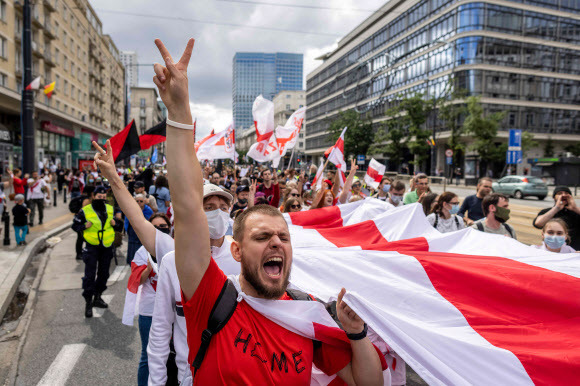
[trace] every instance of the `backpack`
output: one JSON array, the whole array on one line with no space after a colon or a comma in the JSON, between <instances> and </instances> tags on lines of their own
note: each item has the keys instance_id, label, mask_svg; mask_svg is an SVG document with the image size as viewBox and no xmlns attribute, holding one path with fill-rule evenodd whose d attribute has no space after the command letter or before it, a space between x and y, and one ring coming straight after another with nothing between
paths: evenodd
<instances>
[{"instance_id":1,"label":"backpack","mask_svg":"<svg viewBox=\"0 0 580 386\"><path fill-rule=\"evenodd\" d=\"M220 293L210 313L207 327L202 333L200 346L192 364L194 378L197 371L200 367L204 358L212 337L220 331L227 323L233 314L237 306L237 301L238 293L232 281L228 279L224 284ZM287 289L286 291L293 300L302 301L315 301L312 297L306 293L295 289ZM326 303L316 299L318 301L324 304L326 309L341 328L341 324L339 323L336 311L336 301L330 303ZM320 342L314 341L315 348L321 346Z\"/></svg>"},{"instance_id":2,"label":"backpack","mask_svg":"<svg viewBox=\"0 0 580 386\"><path fill-rule=\"evenodd\" d=\"M436 212L435 215L435 221L433 225L433 226L436 230L438 224L439 218L439 216ZM457 215L453 215L457 229L458 229L459 231L460 227L459 221Z\"/></svg>"},{"instance_id":3,"label":"backpack","mask_svg":"<svg viewBox=\"0 0 580 386\"><path fill-rule=\"evenodd\" d=\"M509 225L507 223L503 223L511 238L515 239L514 234L513 228ZM477 229L482 232L484 232L484 227L482 222L476 222Z\"/></svg>"},{"instance_id":4,"label":"backpack","mask_svg":"<svg viewBox=\"0 0 580 386\"><path fill-rule=\"evenodd\" d=\"M82 204L84 200L88 198L89 197L85 195L81 195L72 199L69 203L69 210L70 212L75 214L79 212L82 208Z\"/></svg>"},{"instance_id":5,"label":"backpack","mask_svg":"<svg viewBox=\"0 0 580 386\"><path fill-rule=\"evenodd\" d=\"M77 190L80 189L80 184L79 180L75 178L73 182L72 181L71 191L77 189Z\"/></svg>"}]
</instances>

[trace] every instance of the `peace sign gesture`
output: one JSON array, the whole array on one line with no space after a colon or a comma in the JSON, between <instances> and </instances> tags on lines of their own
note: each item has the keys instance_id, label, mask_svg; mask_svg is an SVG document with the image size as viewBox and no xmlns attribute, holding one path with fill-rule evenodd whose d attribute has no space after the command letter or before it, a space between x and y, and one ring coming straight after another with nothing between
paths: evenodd
<instances>
[{"instance_id":1,"label":"peace sign gesture","mask_svg":"<svg viewBox=\"0 0 580 386\"><path fill-rule=\"evenodd\" d=\"M166 106L170 114L177 114L178 116L169 118L185 124L191 123L191 115L189 111L188 82L187 73L187 69L192 53L195 39L191 38L188 42L181 58L176 64L169 53L169 52L160 39L156 39L155 43L159 50L165 63L165 67L157 63L154 64L155 75L153 81L158 88L162 100ZM182 120L187 118L187 122ZM189 114L189 117L183 116Z\"/></svg>"}]
</instances>

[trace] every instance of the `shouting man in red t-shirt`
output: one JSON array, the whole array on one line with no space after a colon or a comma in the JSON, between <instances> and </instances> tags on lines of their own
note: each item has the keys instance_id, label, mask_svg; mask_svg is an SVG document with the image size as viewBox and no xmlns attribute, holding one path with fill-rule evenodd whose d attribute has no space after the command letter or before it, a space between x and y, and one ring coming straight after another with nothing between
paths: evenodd
<instances>
[{"instance_id":1,"label":"shouting man in red t-shirt","mask_svg":"<svg viewBox=\"0 0 580 386\"><path fill-rule=\"evenodd\" d=\"M342 300L344 288L338 296L337 314L350 340L349 355L338 355L333 351L334 346L322 344L281 326L254 309L245 299L239 302L232 315L223 328L212 338L202 363L197 371L193 371L195 384L255 384L264 385L295 384L310 385L313 364L328 375L336 374L348 384L366 385L383 383L381 360L366 335L366 325ZM191 365L200 347L202 332L206 329L211 312L227 279L211 256L209 227L203 205L203 176L201 166L195 154L193 137L190 131L193 127L188 91L187 67L192 53L194 42L191 38L179 62L174 62L161 40L155 40L166 66L155 64L154 81L168 110L167 125L167 166L175 220L175 264L182 292L182 299L187 328L187 338L190 351L189 360ZM290 299L286 291L292 264L292 249L288 227L280 212L272 207L263 205L251 208L241 214L234 225L234 240L231 247L232 257L241 263L242 269L238 284L243 296L262 299L281 300Z\"/></svg>"},{"instance_id":2,"label":"shouting man in red t-shirt","mask_svg":"<svg viewBox=\"0 0 580 386\"><path fill-rule=\"evenodd\" d=\"M271 171L268 169L266 169L261 172L261 178L263 179L263 183L259 185L257 191L264 193L269 204L270 205L277 208L279 206L280 196L280 189L278 184L278 180L276 175L273 176Z\"/></svg>"}]
</instances>

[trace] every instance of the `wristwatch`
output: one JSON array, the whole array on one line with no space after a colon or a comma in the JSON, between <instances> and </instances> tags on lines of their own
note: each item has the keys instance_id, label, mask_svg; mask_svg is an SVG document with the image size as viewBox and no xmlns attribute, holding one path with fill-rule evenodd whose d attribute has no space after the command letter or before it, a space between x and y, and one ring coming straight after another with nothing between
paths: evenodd
<instances>
[{"instance_id":1,"label":"wristwatch","mask_svg":"<svg viewBox=\"0 0 580 386\"><path fill-rule=\"evenodd\" d=\"M359 340L364 339L367 335L368 327L366 323L365 322L362 332L354 334L346 333L346 334L350 341L351 340Z\"/></svg>"}]
</instances>

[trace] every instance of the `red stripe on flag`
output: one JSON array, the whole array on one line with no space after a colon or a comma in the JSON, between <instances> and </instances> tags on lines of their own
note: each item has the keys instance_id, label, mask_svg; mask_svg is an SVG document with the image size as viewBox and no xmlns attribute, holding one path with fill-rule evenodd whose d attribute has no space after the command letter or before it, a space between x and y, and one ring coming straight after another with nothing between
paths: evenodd
<instances>
[{"instance_id":1,"label":"red stripe on flag","mask_svg":"<svg viewBox=\"0 0 580 386\"><path fill-rule=\"evenodd\" d=\"M166 141L166 136L154 134L143 134L139 137L140 145L142 150L146 150L155 145Z\"/></svg>"},{"instance_id":2,"label":"red stripe on flag","mask_svg":"<svg viewBox=\"0 0 580 386\"><path fill-rule=\"evenodd\" d=\"M332 206L313 210L289 213L293 225L297 225L306 228L313 228L317 229L322 228L329 228L340 227L343 225L342 214L338 206Z\"/></svg>"},{"instance_id":3,"label":"red stripe on flag","mask_svg":"<svg viewBox=\"0 0 580 386\"><path fill-rule=\"evenodd\" d=\"M275 133L273 132L274 131L263 134L258 133L256 128L257 136L256 142L269 141L272 136Z\"/></svg>"},{"instance_id":4,"label":"red stripe on flag","mask_svg":"<svg viewBox=\"0 0 580 386\"><path fill-rule=\"evenodd\" d=\"M445 253L429 253L417 252L412 254L422 265L436 290L460 311L474 330L493 345L510 351L518 358L534 383L538 385L569 385L580 378L580 279L568 275L501 257L460 255Z\"/></svg>"},{"instance_id":5,"label":"red stripe on flag","mask_svg":"<svg viewBox=\"0 0 580 386\"><path fill-rule=\"evenodd\" d=\"M367 171L367 175L368 175L376 182L380 183L382 179L383 175L378 173L378 171L374 169L369 166Z\"/></svg>"},{"instance_id":6,"label":"red stripe on flag","mask_svg":"<svg viewBox=\"0 0 580 386\"><path fill-rule=\"evenodd\" d=\"M128 281L127 285L127 289L131 292L136 294L140 285L140 281L142 273L144 272L147 267L147 265L138 265L133 262L131 262L131 274Z\"/></svg>"},{"instance_id":7,"label":"red stripe on flag","mask_svg":"<svg viewBox=\"0 0 580 386\"><path fill-rule=\"evenodd\" d=\"M427 240L422 237L408 239L392 242L388 242L377 227L374 221L370 220L344 227L320 229L316 229L324 238L338 247L346 247L359 246L363 249L367 250L390 251L429 251L429 246Z\"/></svg>"}]
</instances>

